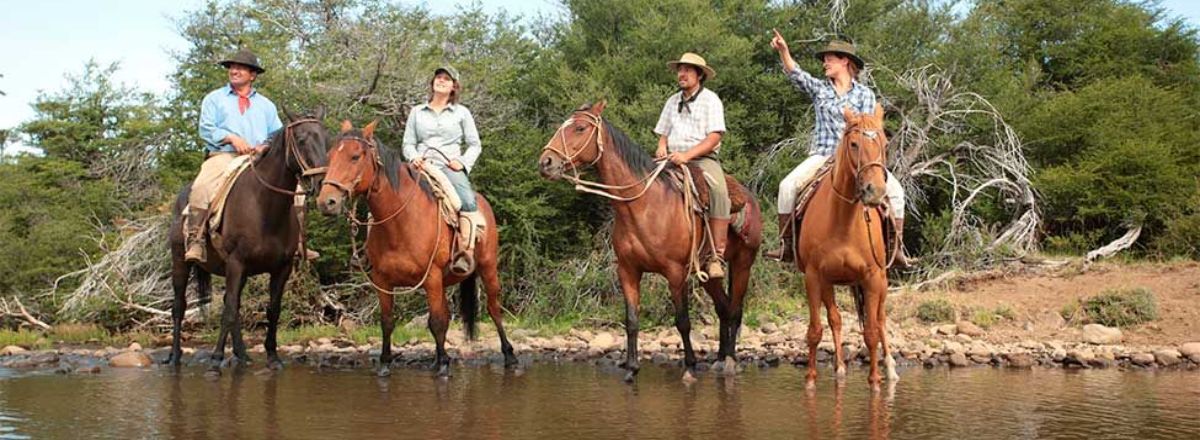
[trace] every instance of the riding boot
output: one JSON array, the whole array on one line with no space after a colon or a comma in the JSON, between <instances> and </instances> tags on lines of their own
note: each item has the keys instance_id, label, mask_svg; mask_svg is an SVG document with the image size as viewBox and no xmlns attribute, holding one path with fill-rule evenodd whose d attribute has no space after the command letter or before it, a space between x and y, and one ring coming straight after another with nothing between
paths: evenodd
<instances>
[{"instance_id":1,"label":"riding boot","mask_svg":"<svg viewBox=\"0 0 1200 440\"><path fill-rule=\"evenodd\" d=\"M460 213L458 224L459 233L458 238L458 250L453 259L453 262L450 267L451 272L460 276L466 276L475 270L475 263L473 254L474 248L474 236L472 229L474 226L472 221L467 213Z\"/></svg>"},{"instance_id":2,"label":"riding boot","mask_svg":"<svg viewBox=\"0 0 1200 440\"><path fill-rule=\"evenodd\" d=\"M779 249L768 251L764 254L765 257L782 262L791 262L794 260L793 237L793 229L790 223L793 218L791 214L778 214L778 220L781 245Z\"/></svg>"},{"instance_id":3,"label":"riding boot","mask_svg":"<svg viewBox=\"0 0 1200 440\"><path fill-rule=\"evenodd\" d=\"M705 271L710 279L724 278L725 274L723 256L725 252L728 239L728 227L731 219L719 219L711 218L709 221L713 243L715 250L708 258Z\"/></svg>"},{"instance_id":4,"label":"riding boot","mask_svg":"<svg viewBox=\"0 0 1200 440\"><path fill-rule=\"evenodd\" d=\"M904 220L905 219L901 218L895 221L896 228L897 252L895 258L895 265L901 268L909 268L914 266L919 262L919 258L907 256L903 240Z\"/></svg>"},{"instance_id":5,"label":"riding boot","mask_svg":"<svg viewBox=\"0 0 1200 440\"><path fill-rule=\"evenodd\" d=\"M202 209L189 208L189 214L186 220L185 242L186 246L185 261L198 263L202 263L206 261L206 256L207 244L204 235L206 225L208 217L208 210Z\"/></svg>"}]
</instances>

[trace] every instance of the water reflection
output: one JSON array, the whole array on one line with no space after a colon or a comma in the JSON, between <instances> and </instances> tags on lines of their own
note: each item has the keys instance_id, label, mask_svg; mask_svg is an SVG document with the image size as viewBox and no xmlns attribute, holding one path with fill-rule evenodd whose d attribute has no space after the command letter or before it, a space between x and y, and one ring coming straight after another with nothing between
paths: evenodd
<instances>
[{"instance_id":1,"label":"water reflection","mask_svg":"<svg viewBox=\"0 0 1200 440\"><path fill-rule=\"evenodd\" d=\"M453 379L439 380L426 370L394 370L392 377L381 379L366 371L318 371L295 366L278 373L244 369L207 379L201 370L108 371L92 376L22 375L0 372L0 438L77 438L82 433L97 437L218 438L325 438L392 434L405 437L440 438L701 438L746 439L769 438L853 439L994 437L1185 438L1200 430L1200 382L1194 372L1154 373L1031 371L1016 372L990 369L906 371L901 383L873 393L865 383L864 372L853 370L844 385L827 378L810 391L803 385L803 370L787 367L761 371L752 369L732 379L703 374L695 385L681 384L679 369L645 368L634 386L621 383L620 373L582 365L537 365L520 375L494 368L457 368Z\"/></svg>"}]
</instances>

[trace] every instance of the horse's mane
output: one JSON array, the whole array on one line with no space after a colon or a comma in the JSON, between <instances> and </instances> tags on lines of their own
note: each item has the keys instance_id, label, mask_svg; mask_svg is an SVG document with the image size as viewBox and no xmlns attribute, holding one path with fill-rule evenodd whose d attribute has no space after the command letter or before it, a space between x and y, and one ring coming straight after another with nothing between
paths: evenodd
<instances>
[{"instance_id":1,"label":"horse's mane","mask_svg":"<svg viewBox=\"0 0 1200 440\"><path fill-rule=\"evenodd\" d=\"M607 143L613 147L618 155L639 177L649 175L658 165L654 160L644 149L629 138L626 134L604 119ZM669 182L667 174L663 172L656 177L664 182Z\"/></svg>"},{"instance_id":2,"label":"horse's mane","mask_svg":"<svg viewBox=\"0 0 1200 440\"><path fill-rule=\"evenodd\" d=\"M400 184L400 178L399 173L401 169L404 169L410 178L418 182L420 187L427 195L432 196L433 192L427 181L422 179L413 167L407 165L405 160L403 159L401 150L388 147L378 138L375 136L374 141L384 175L393 190L399 190ZM339 139L346 137L352 137L365 138L360 129L354 129L339 135Z\"/></svg>"}]
</instances>

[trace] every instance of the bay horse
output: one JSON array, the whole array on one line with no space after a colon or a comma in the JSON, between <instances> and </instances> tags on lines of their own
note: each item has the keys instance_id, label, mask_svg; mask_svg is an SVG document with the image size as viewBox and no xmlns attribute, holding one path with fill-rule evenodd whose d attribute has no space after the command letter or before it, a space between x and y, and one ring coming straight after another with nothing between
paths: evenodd
<instances>
[{"instance_id":1,"label":"bay horse","mask_svg":"<svg viewBox=\"0 0 1200 440\"><path fill-rule=\"evenodd\" d=\"M181 327L187 306L186 289L193 271L197 280L199 301L206 304L210 298L211 275L225 276L226 281L221 323L210 369L218 374L223 363L226 335L232 342L234 361L249 362L241 330L240 314L241 292L249 276L270 273L267 335L265 343L269 368L276 369L283 367L277 353L277 325L281 310L282 295L293 268L293 258L299 245L301 226L294 212L294 190L302 177L312 187L325 171L325 150L330 136L322 124L324 109L318 109L313 116L295 116L285 110L288 124L270 136L266 149L253 159L252 166L240 175L233 184L225 202L220 230L222 238L217 248L209 239L206 262L198 263L185 261L185 238L182 213L188 201L191 183L182 189L173 207L173 220L169 230L169 243L172 259L171 277L174 294L172 310L172 349L164 363L178 366L181 360Z\"/></svg>"},{"instance_id":2,"label":"bay horse","mask_svg":"<svg viewBox=\"0 0 1200 440\"><path fill-rule=\"evenodd\" d=\"M876 208L885 202L885 169L887 140L883 130L883 110L878 104L873 114L857 114L847 108L843 112L847 125L836 152L832 171L822 177L802 219L798 234L793 234L797 251L796 268L804 273L809 313L809 323L806 339L808 351L807 387L814 387L816 378L816 350L822 338L822 327L819 314L822 304L826 307L835 349L835 374L839 380L845 377L845 366L842 348L841 317L835 298L834 285L849 285L852 291L870 360L869 383L877 389L881 380L878 368L878 347L882 346L889 382L899 380L886 338L887 265L883 225L884 220Z\"/></svg>"},{"instance_id":3,"label":"bay horse","mask_svg":"<svg viewBox=\"0 0 1200 440\"><path fill-rule=\"evenodd\" d=\"M612 201L614 217L612 245L617 258L617 273L625 301L625 324L627 335L625 369L627 382L633 381L639 369L637 342L639 327L640 282L644 273L658 273L667 279L675 313L675 324L682 338L685 370L683 381L694 380L696 359L690 339L689 302L689 270L694 247L703 232L701 218L686 205L682 192L664 175L655 175L653 159L621 131L604 120L602 116L606 103L602 101L594 105L584 105L559 127L544 148L539 160L541 176L553 180L562 179L567 168L576 173L578 169L589 165L595 168L601 182L592 186L603 189ZM726 373L735 372L736 342L751 270L761 244L761 214L754 196L749 196L746 205L746 226L740 231L730 228L730 237L724 258L728 263L728 296L719 279L706 280L702 285L714 302L719 319L719 360L725 361ZM750 192L739 184L729 189ZM566 176L570 180L580 184L580 179Z\"/></svg>"},{"instance_id":4,"label":"bay horse","mask_svg":"<svg viewBox=\"0 0 1200 440\"><path fill-rule=\"evenodd\" d=\"M361 130L356 130L345 120L329 154L329 169L318 197L318 207L326 216L345 212L347 200L363 194L375 221L370 222L366 242L366 253L372 267L369 276L379 298L382 335L379 376L390 375L391 337L395 325L393 289L404 286L411 291L424 288L430 311L428 326L436 341L435 367L440 377L450 376L449 358L444 347L450 318L445 288L459 283L460 312L468 338L474 339L477 308L476 278L481 276L487 296L487 309L497 329L506 367L515 367L518 362L502 324L501 289L498 271L499 232L492 208L482 194L476 194L477 206L487 222L482 241L475 248L476 270L465 276L454 275L449 269L453 229L439 215L439 202L432 194L428 183L414 167L402 160L398 151L384 146L374 137L376 122L371 122Z\"/></svg>"}]
</instances>

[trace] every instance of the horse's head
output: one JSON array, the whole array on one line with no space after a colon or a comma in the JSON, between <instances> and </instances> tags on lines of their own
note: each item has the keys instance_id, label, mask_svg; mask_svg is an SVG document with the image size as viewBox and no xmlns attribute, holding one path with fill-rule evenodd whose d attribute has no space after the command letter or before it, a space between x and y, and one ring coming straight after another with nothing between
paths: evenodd
<instances>
[{"instance_id":1,"label":"horse's head","mask_svg":"<svg viewBox=\"0 0 1200 440\"><path fill-rule=\"evenodd\" d=\"M321 212L327 215L339 214L343 211L346 199L368 191L381 167L380 158L374 133L378 121L369 122L362 130L355 130L349 121L342 121L341 130L328 154L329 167L322 187L317 200Z\"/></svg>"},{"instance_id":2,"label":"horse's head","mask_svg":"<svg viewBox=\"0 0 1200 440\"><path fill-rule=\"evenodd\" d=\"M289 121L285 128L285 147L287 151L287 165L290 170L302 176L310 188L319 187L320 181L326 170L326 150L328 145L329 135L321 122L326 114L323 106L311 112L301 115L293 115L285 107L284 112Z\"/></svg>"},{"instance_id":3,"label":"horse's head","mask_svg":"<svg viewBox=\"0 0 1200 440\"><path fill-rule=\"evenodd\" d=\"M583 164L593 164L598 161L603 153L604 122L601 116L606 104L604 100L594 104L585 104L575 111L558 129L544 147L538 163L541 175L551 180L560 179L568 168L575 172Z\"/></svg>"},{"instance_id":4,"label":"horse's head","mask_svg":"<svg viewBox=\"0 0 1200 440\"><path fill-rule=\"evenodd\" d=\"M871 114L858 114L847 108L843 110L846 121L846 129L838 150L838 169L846 171L847 164L853 172L857 199L867 206L878 206L884 202L886 182L886 147L887 141L883 125L883 111L880 105L876 104L875 112Z\"/></svg>"}]
</instances>

